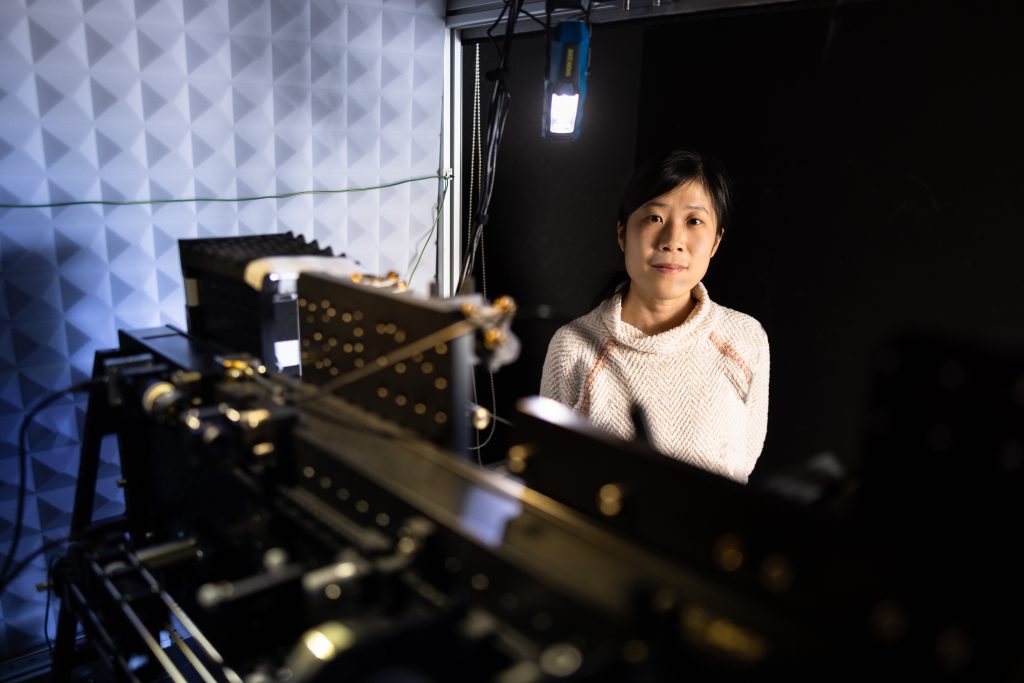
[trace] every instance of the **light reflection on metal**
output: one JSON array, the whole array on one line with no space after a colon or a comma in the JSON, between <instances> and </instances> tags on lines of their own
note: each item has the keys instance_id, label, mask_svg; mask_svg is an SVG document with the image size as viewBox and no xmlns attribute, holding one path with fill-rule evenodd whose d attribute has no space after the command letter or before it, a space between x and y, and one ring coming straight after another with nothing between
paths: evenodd
<instances>
[{"instance_id":1,"label":"light reflection on metal","mask_svg":"<svg viewBox=\"0 0 1024 683\"><path fill-rule=\"evenodd\" d=\"M522 514L522 504L519 499L500 494L479 486L470 488L462 503L460 517L465 529L481 542L490 547L497 547L502 543L508 523Z\"/></svg>"},{"instance_id":2,"label":"light reflection on metal","mask_svg":"<svg viewBox=\"0 0 1024 683\"><path fill-rule=\"evenodd\" d=\"M681 617L681 627L683 635L692 642L717 650L733 658L748 662L762 661L768 653L768 644L760 634L739 625L700 606L692 606L683 610Z\"/></svg>"}]
</instances>

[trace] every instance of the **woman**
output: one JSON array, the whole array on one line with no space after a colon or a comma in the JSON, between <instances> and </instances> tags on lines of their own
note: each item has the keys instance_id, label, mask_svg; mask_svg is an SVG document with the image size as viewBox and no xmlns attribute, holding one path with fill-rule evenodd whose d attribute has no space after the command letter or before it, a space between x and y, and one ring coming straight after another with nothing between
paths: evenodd
<instances>
[{"instance_id":1,"label":"woman","mask_svg":"<svg viewBox=\"0 0 1024 683\"><path fill-rule=\"evenodd\" d=\"M769 373L769 347L766 334L755 318L713 303L701 282L725 232L730 196L727 177L718 162L688 150L675 150L647 163L634 174L625 191L618 215L617 236L630 280L590 313L559 329L550 342L543 370L540 393L575 408L600 427L625 439L634 438L633 412L639 407L647 422L651 444L662 453L745 484L761 452L767 425Z\"/></svg>"}]
</instances>

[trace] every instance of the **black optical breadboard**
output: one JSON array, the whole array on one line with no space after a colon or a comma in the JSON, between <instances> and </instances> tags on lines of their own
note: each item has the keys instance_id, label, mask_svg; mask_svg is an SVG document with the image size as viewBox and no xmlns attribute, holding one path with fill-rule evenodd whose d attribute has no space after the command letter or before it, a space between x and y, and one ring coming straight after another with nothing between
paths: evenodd
<instances>
[{"instance_id":1,"label":"black optical breadboard","mask_svg":"<svg viewBox=\"0 0 1024 683\"><path fill-rule=\"evenodd\" d=\"M416 299L411 294L399 294L358 284L331 276L302 274L298 284L298 304L303 382L320 385L376 363L378 359L464 319L458 304L450 301ZM473 335L434 344L430 349L339 388L335 393L350 402L413 431L431 442L462 454L466 449Z\"/></svg>"},{"instance_id":2,"label":"black optical breadboard","mask_svg":"<svg viewBox=\"0 0 1024 683\"><path fill-rule=\"evenodd\" d=\"M297 331L293 297L276 297L271 293L260 293L244 282L245 269L250 262L263 258L278 256L333 256L331 251L292 233L288 233L179 240L179 252L186 292L187 330L196 337L217 343L234 352L247 352L272 365L273 343L285 339L296 339Z\"/></svg>"}]
</instances>

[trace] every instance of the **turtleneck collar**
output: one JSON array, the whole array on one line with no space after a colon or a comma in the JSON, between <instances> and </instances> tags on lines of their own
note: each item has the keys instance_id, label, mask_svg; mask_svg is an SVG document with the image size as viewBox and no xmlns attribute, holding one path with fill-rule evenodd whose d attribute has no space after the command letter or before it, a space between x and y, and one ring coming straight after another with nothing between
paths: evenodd
<instances>
[{"instance_id":1,"label":"turtleneck collar","mask_svg":"<svg viewBox=\"0 0 1024 683\"><path fill-rule=\"evenodd\" d=\"M683 323L667 331L654 335L649 335L638 328L622 321L622 294L621 290L602 304L601 319L613 339L618 343L643 353L667 353L674 352L690 342L694 336L702 333L709 323L711 309L714 304L710 299L703 283L698 283L693 292L696 302L694 309Z\"/></svg>"}]
</instances>

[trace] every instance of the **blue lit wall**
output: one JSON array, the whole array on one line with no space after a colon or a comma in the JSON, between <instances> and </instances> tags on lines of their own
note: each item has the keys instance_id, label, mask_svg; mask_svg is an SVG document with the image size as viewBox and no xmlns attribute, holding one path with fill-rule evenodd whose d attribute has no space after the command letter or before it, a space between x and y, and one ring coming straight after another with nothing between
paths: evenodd
<instances>
[{"instance_id":1,"label":"blue lit wall","mask_svg":"<svg viewBox=\"0 0 1024 683\"><path fill-rule=\"evenodd\" d=\"M442 0L3 0L0 4L0 204L31 204L93 199L127 201L159 198L256 196L305 190L361 187L437 173L439 162L444 31ZM181 238L293 231L359 260L369 272L407 272L431 226L438 195L438 182L427 180L378 191L233 204L208 202L117 207L92 205L55 209L0 209L0 559L10 543L17 488L16 434L25 408L46 393L87 378L95 350L115 346L117 329L184 323L184 301L176 241ZM85 404L68 401L41 415L30 433L28 496L19 557L67 533ZM0 660L41 645L44 596L33 588L45 575L46 557L41 558L0 597ZM100 474L98 505L100 515L115 513L122 506L111 453ZM434 275L432 246L416 276L421 287Z\"/></svg>"}]
</instances>

